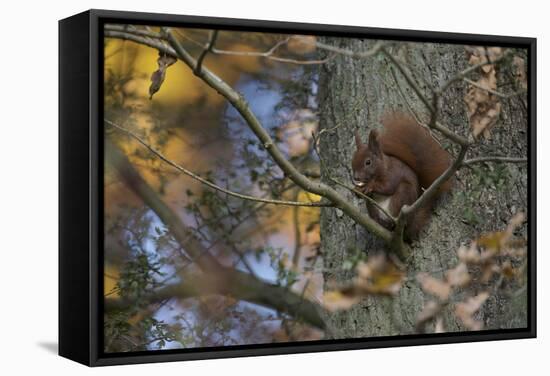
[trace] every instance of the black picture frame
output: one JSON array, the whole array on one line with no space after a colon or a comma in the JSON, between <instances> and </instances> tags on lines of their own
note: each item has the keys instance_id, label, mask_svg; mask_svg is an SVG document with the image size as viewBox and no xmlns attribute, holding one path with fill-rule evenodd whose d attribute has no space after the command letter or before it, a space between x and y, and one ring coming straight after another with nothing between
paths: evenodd
<instances>
[{"instance_id":1,"label":"black picture frame","mask_svg":"<svg viewBox=\"0 0 550 376\"><path fill-rule=\"evenodd\" d=\"M91 366L280 354L436 344L527 338L536 338L536 39L532 38L420 31L235 19L99 10L90 10L59 21L59 288L59 355ZM145 352L106 354L102 353L102 277L102 223L103 135L102 115L103 49L103 24L109 22L156 25L222 28L228 30L241 30L271 32L285 32L408 41L491 45L526 48L528 52L528 144L529 148L528 169L529 244L528 257L528 328L520 329L384 337L238 346Z\"/></svg>"}]
</instances>

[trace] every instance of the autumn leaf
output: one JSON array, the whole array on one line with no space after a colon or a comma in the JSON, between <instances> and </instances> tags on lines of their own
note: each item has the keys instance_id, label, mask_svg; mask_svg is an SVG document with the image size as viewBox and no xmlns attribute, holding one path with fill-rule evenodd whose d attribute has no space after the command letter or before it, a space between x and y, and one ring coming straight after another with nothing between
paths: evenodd
<instances>
[{"instance_id":1,"label":"autumn leaf","mask_svg":"<svg viewBox=\"0 0 550 376\"><path fill-rule=\"evenodd\" d=\"M397 294L401 286L404 276L403 271L392 262L382 255L370 256L369 263L362 262L358 264L357 269L358 276L356 279L356 285L367 293L374 294L393 295Z\"/></svg>"},{"instance_id":2,"label":"autumn leaf","mask_svg":"<svg viewBox=\"0 0 550 376\"><path fill-rule=\"evenodd\" d=\"M512 63L515 69L515 74L514 74L518 82L520 87L524 90L526 90L528 86L527 79L527 72L526 68L525 59L522 58L517 56L514 56Z\"/></svg>"},{"instance_id":3,"label":"autumn leaf","mask_svg":"<svg viewBox=\"0 0 550 376\"><path fill-rule=\"evenodd\" d=\"M480 253L478 250L475 242L471 242L473 243L469 246L471 247L462 246L458 249L457 254L458 257L461 262L468 264L475 264L479 263L481 258Z\"/></svg>"},{"instance_id":4,"label":"autumn leaf","mask_svg":"<svg viewBox=\"0 0 550 376\"><path fill-rule=\"evenodd\" d=\"M158 69L152 73L151 78L151 83L149 89L149 95L150 95L149 99L152 99L153 95L160 90L161 85L164 81L166 74L166 69L170 66L174 64L177 60L176 58L169 55L163 53L159 51L159 56L157 60Z\"/></svg>"},{"instance_id":5,"label":"autumn leaf","mask_svg":"<svg viewBox=\"0 0 550 376\"><path fill-rule=\"evenodd\" d=\"M418 273L417 279L424 291L438 298L441 301L431 301L427 303L416 319L416 328L418 332L424 332L426 323L430 321L434 322L434 332L440 332L444 331L441 313L442 307L449 303L451 294L455 288L461 288L465 294L470 294L473 280L482 285L491 282L496 273L499 281L503 278L514 280L521 278L522 272L519 261L526 258L526 239L520 239L514 238L514 233L525 221L524 213L518 213L511 218L505 229L486 234L471 242L469 246L463 245L458 249L457 254L460 261L455 267L445 271L443 280L434 278L425 273ZM473 317L490 295L487 291L466 299L454 305L454 313L468 330L481 330L484 324Z\"/></svg>"},{"instance_id":6,"label":"autumn leaf","mask_svg":"<svg viewBox=\"0 0 550 376\"><path fill-rule=\"evenodd\" d=\"M288 41L287 46L288 51L292 52L296 54L306 54L314 52L316 48L316 36L294 36Z\"/></svg>"},{"instance_id":7,"label":"autumn leaf","mask_svg":"<svg viewBox=\"0 0 550 376\"><path fill-rule=\"evenodd\" d=\"M323 304L327 310L333 311L349 309L356 304L364 297L372 295L394 295L399 292L404 276L403 271L393 262L389 260L383 255L374 255L369 258L368 262L360 262L356 268L357 275L350 284L338 287L331 291L325 292L323 299Z\"/></svg>"},{"instance_id":8,"label":"autumn leaf","mask_svg":"<svg viewBox=\"0 0 550 376\"><path fill-rule=\"evenodd\" d=\"M441 333L445 332L445 329L443 324L443 320L441 317L437 317L434 330L435 333Z\"/></svg>"},{"instance_id":9,"label":"autumn leaf","mask_svg":"<svg viewBox=\"0 0 550 376\"><path fill-rule=\"evenodd\" d=\"M323 306L328 310L332 312L340 310L346 310L350 308L361 300L361 296L358 294L345 294L339 291L328 291L323 296Z\"/></svg>"},{"instance_id":10,"label":"autumn leaf","mask_svg":"<svg viewBox=\"0 0 550 376\"><path fill-rule=\"evenodd\" d=\"M463 324L467 329L474 330L481 330L483 326L483 323L473 318L473 314L474 314L481 308L482 304L486 301L489 296L489 292L482 292L476 296L468 298L466 301L456 304L455 309L455 313L457 317L461 320Z\"/></svg>"},{"instance_id":11,"label":"autumn leaf","mask_svg":"<svg viewBox=\"0 0 550 376\"><path fill-rule=\"evenodd\" d=\"M499 251L505 243L507 239L507 234L503 231L495 232L481 236L477 241L478 246L482 247L486 249Z\"/></svg>"},{"instance_id":12,"label":"autumn leaf","mask_svg":"<svg viewBox=\"0 0 550 376\"><path fill-rule=\"evenodd\" d=\"M438 313L442 310L442 305L434 301L430 301L425 304L423 309L417 317L416 322L416 327L419 332L424 332L424 325L429 321L435 318Z\"/></svg>"},{"instance_id":13,"label":"autumn leaf","mask_svg":"<svg viewBox=\"0 0 550 376\"><path fill-rule=\"evenodd\" d=\"M463 287L467 285L470 282L471 278L466 265L464 262L460 262L455 268L448 270L445 274L446 279L448 283L452 286Z\"/></svg>"},{"instance_id":14,"label":"autumn leaf","mask_svg":"<svg viewBox=\"0 0 550 376\"><path fill-rule=\"evenodd\" d=\"M426 292L437 297L445 302L447 300L451 292L451 285L446 282L432 277L425 273L420 273L417 275L417 279L421 285L422 289Z\"/></svg>"},{"instance_id":15,"label":"autumn leaf","mask_svg":"<svg viewBox=\"0 0 550 376\"><path fill-rule=\"evenodd\" d=\"M503 276L510 279L516 276L517 272L513 267L510 261L508 260L504 262L501 267L501 272Z\"/></svg>"},{"instance_id":16,"label":"autumn leaf","mask_svg":"<svg viewBox=\"0 0 550 376\"><path fill-rule=\"evenodd\" d=\"M489 281L493 275L500 272L500 267L492 262L489 262L484 265L483 265L481 271L482 269L481 281L484 283L490 282Z\"/></svg>"},{"instance_id":17,"label":"autumn leaf","mask_svg":"<svg viewBox=\"0 0 550 376\"><path fill-rule=\"evenodd\" d=\"M479 78L469 85L467 93L465 95L464 100L467 106L468 114L474 138L478 138L482 134L486 139L490 138L490 130L494 125L498 119L501 109L501 104L497 96L490 91L497 91L497 79L495 66L489 63L502 55L502 49L498 47L492 47L488 48L480 47L469 47L465 49L470 53L469 61L470 65L485 64L481 66Z\"/></svg>"},{"instance_id":18,"label":"autumn leaf","mask_svg":"<svg viewBox=\"0 0 550 376\"><path fill-rule=\"evenodd\" d=\"M489 250L493 250L499 252L509 247L513 242L514 231L523 223L525 219L525 215L521 212L513 216L510 220L505 230L491 233L483 235L476 241L478 246L482 247Z\"/></svg>"},{"instance_id":19,"label":"autumn leaf","mask_svg":"<svg viewBox=\"0 0 550 376\"><path fill-rule=\"evenodd\" d=\"M293 341L298 338L303 341L306 340L320 340L324 337L324 332L307 324L294 322L283 325L272 333L274 342L286 342Z\"/></svg>"},{"instance_id":20,"label":"autumn leaf","mask_svg":"<svg viewBox=\"0 0 550 376\"><path fill-rule=\"evenodd\" d=\"M511 218L508 224L506 231L508 238L512 237L514 232L518 227L522 225L526 218L525 219L525 214L521 212L518 212Z\"/></svg>"}]
</instances>

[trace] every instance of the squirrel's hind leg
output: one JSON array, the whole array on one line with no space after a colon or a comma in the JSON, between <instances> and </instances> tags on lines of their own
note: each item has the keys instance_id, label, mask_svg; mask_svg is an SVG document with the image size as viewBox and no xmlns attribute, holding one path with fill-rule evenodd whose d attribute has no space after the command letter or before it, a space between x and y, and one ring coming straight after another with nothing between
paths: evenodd
<instances>
[{"instance_id":1,"label":"squirrel's hind leg","mask_svg":"<svg viewBox=\"0 0 550 376\"><path fill-rule=\"evenodd\" d=\"M394 217L398 216L401 209L404 205L412 205L418 197L419 188L416 180L412 182L402 182L399 186L395 194L393 195L390 207L390 211ZM429 217L429 210L427 218L421 207L420 210L408 220L404 230L404 236L406 241L410 243L418 237L419 232ZM417 217L420 211L422 213L418 219Z\"/></svg>"}]
</instances>

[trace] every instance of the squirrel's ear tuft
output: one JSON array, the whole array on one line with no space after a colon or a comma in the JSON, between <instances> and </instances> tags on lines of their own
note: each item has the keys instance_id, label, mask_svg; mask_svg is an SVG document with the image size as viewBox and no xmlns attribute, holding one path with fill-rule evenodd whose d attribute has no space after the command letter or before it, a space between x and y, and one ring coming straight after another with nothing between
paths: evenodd
<instances>
[{"instance_id":1,"label":"squirrel's ear tuft","mask_svg":"<svg viewBox=\"0 0 550 376\"><path fill-rule=\"evenodd\" d=\"M369 135L368 145L369 149L373 152L376 152L380 150L379 139L379 135L378 131L375 129L371 131Z\"/></svg>"},{"instance_id":2,"label":"squirrel's ear tuft","mask_svg":"<svg viewBox=\"0 0 550 376\"><path fill-rule=\"evenodd\" d=\"M354 134L355 136L355 141L357 149L359 149L363 144L358 130L356 130Z\"/></svg>"}]
</instances>

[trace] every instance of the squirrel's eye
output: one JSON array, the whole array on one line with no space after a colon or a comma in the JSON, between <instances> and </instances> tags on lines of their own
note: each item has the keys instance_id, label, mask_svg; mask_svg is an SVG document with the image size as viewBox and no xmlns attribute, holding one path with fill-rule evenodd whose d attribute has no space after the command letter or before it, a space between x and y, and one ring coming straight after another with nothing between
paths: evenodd
<instances>
[{"instance_id":1,"label":"squirrel's eye","mask_svg":"<svg viewBox=\"0 0 550 376\"><path fill-rule=\"evenodd\" d=\"M371 160L369 159L368 158L365 162L365 165L368 166L371 164Z\"/></svg>"}]
</instances>

